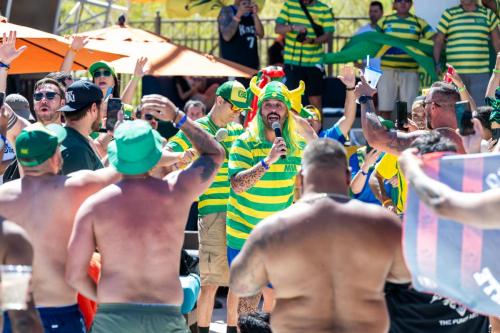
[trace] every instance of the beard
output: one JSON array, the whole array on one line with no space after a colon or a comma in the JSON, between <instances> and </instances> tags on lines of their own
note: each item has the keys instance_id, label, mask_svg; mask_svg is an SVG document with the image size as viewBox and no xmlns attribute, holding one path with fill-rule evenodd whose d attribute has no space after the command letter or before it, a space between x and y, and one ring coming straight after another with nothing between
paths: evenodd
<instances>
[{"instance_id":1,"label":"beard","mask_svg":"<svg viewBox=\"0 0 500 333\"><path fill-rule=\"evenodd\" d=\"M59 123L61 118L60 119L60 115L58 111L54 111L52 112L47 112L39 113L35 112L36 117L38 121L45 125L53 123Z\"/></svg>"},{"instance_id":2,"label":"beard","mask_svg":"<svg viewBox=\"0 0 500 333\"><path fill-rule=\"evenodd\" d=\"M100 130L101 126L100 127L101 123L99 117L92 123L91 128L92 132L98 132Z\"/></svg>"}]
</instances>

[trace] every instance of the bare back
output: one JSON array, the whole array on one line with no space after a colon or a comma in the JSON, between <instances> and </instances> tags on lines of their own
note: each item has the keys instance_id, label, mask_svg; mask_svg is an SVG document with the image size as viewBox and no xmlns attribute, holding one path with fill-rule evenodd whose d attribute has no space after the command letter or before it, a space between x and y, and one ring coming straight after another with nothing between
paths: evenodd
<instances>
[{"instance_id":1,"label":"bare back","mask_svg":"<svg viewBox=\"0 0 500 333\"><path fill-rule=\"evenodd\" d=\"M31 239L34 252L33 267L33 288L35 301L38 306L63 306L77 303L76 291L65 282L64 275L68 242L71 232L75 215L82 202L91 194L99 190L95 186L81 187L75 187L67 186L68 176L51 176L25 177L0 186L0 209L2 215L23 227Z\"/></svg>"},{"instance_id":2,"label":"bare back","mask_svg":"<svg viewBox=\"0 0 500 333\"><path fill-rule=\"evenodd\" d=\"M103 259L101 276L97 289L97 298L99 303L121 303L125 302L169 304L182 304L183 295L179 279L180 254L184 236L184 230L190 206L172 195L172 189L167 182L153 178L125 180L117 184L109 186L90 198L86 203L86 207L91 207L91 220L97 246Z\"/></svg>"},{"instance_id":3,"label":"bare back","mask_svg":"<svg viewBox=\"0 0 500 333\"><path fill-rule=\"evenodd\" d=\"M273 332L299 332L378 333L387 332L389 324L383 289L386 281L394 271L405 271L401 256L401 230L398 220L378 207L351 200L346 203L341 203L331 198L323 198L310 201L301 201L272 219L262 230L264 237L264 266L276 294L276 304L272 318Z\"/></svg>"}]
</instances>

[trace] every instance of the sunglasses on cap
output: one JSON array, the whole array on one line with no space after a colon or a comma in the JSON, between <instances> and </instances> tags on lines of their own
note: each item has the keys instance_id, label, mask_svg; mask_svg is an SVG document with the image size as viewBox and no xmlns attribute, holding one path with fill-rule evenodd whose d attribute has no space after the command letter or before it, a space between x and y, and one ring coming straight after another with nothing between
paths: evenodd
<instances>
[{"instance_id":1,"label":"sunglasses on cap","mask_svg":"<svg viewBox=\"0 0 500 333\"><path fill-rule=\"evenodd\" d=\"M41 93L43 92L33 93L33 97L35 101L41 101L44 97L48 100L52 100L59 94L55 92L49 92Z\"/></svg>"},{"instance_id":2,"label":"sunglasses on cap","mask_svg":"<svg viewBox=\"0 0 500 333\"><path fill-rule=\"evenodd\" d=\"M103 76L104 77L108 77L112 74L110 70L99 70L94 72L93 73L93 77L96 78Z\"/></svg>"}]
</instances>

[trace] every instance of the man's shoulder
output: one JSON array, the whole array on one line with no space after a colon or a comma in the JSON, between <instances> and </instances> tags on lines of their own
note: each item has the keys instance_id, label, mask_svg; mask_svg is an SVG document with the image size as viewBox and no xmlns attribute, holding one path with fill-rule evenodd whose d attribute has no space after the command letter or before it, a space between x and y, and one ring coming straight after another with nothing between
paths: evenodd
<instances>
[{"instance_id":1,"label":"man's shoulder","mask_svg":"<svg viewBox=\"0 0 500 333\"><path fill-rule=\"evenodd\" d=\"M317 8L322 10L326 10L330 11L331 10L330 6L321 1L317 1L314 6L317 6Z\"/></svg>"},{"instance_id":2,"label":"man's shoulder","mask_svg":"<svg viewBox=\"0 0 500 333\"><path fill-rule=\"evenodd\" d=\"M445 10L443 14L445 14L445 13L452 16L458 14L464 13L464 12L463 8L459 5L458 5L445 9Z\"/></svg>"},{"instance_id":3,"label":"man's shoulder","mask_svg":"<svg viewBox=\"0 0 500 333\"><path fill-rule=\"evenodd\" d=\"M244 131L244 129L242 125L234 122L230 122L226 127L227 130L231 132L235 132L239 134L237 135L241 135Z\"/></svg>"}]
</instances>

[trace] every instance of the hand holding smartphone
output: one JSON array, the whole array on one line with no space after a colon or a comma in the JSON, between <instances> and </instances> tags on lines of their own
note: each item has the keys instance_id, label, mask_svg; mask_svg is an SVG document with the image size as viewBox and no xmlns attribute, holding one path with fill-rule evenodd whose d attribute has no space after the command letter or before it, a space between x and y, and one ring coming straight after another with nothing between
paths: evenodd
<instances>
[{"instance_id":1,"label":"hand holding smartphone","mask_svg":"<svg viewBox=\"0 0 500 333\"><path fill-rule=\"evenodd\" d=\"M120 98L109 98L107 108L106 129L106 130L111 131L113 131L118 120L118 113L121 109L122 107L122 103Z\"/></svg>"},{"instance_id":2,"label":"hand holding smartphone","mask_svg":"<svg viewBox=\"0 0 500 333\"><path fill-rule=\"evenodd\" d=\"M396 101L397 121L397 129L400 130L406 130L408 122L408 117L407 102L402 101L398 101L397 103Z\"/></svg>"},{"instance_id":3,"label":"hand holding smartphone","mask_svg":"<svg viewBox=\"0 0 500 333\"><path fill-rule=\"evenodd\" d=\"M472 113L469 101L460 101L455 104L456 117L460 135L465 136L476 134L474 128L472 121Z\"/></svg>"}]
</instances>

